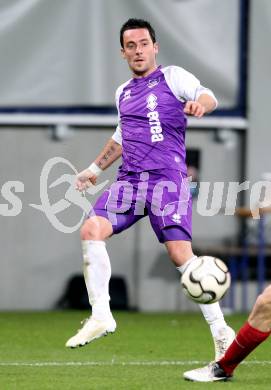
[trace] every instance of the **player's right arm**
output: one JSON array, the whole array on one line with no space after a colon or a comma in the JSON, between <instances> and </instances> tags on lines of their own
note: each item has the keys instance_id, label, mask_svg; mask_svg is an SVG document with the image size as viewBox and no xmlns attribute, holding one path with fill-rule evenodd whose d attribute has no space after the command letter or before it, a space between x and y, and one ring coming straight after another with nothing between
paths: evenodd
<instances>
[{"instance_id":1,"label":"player's right arm","mask_svg":"<svg viewBox=\"0 0 271 390\"><path fill-rule=\"evenodd\" d=\"M86 169L81 172L77 175L76 184L76 190L83 191L93 184L96 184L97 179L101 172L110 166L115 161L121 156L122 152L122 148L121 144L114 139L115 133L112 138L110 138L101 152L90 166Z\"/></svg>"},{"instance_id":2,"label":"player's right arm","mask_svg":"<svg viewBox=\"0 0 271 390\"><path fill-rule=\"evenodd\" d=\"M122 133L120 123L119 105L119 101L120 95L126 83L118 88L115 95L116 105L118 113L118 125L114 133L105 146L101 152L90 166L86 169L81 172L77 175L76 185L76 189L80 191L84 191L89 187L94 184L95 185L98 177L102 171L109 167L115 161L121 156L122 152Z\"/></svg>"}]
</instances>

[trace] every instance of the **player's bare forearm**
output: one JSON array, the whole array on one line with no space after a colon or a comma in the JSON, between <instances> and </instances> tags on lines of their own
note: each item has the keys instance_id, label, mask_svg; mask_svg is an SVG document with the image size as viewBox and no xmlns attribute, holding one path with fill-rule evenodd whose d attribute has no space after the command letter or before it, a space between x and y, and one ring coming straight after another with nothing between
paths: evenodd
<instances>
[{"instance_id":1,"label":"player's bare forearm","mask_svg":"<svg viewBox=\"0 0 271 390\"><path fill-rule=\"evenodd\" d=\"M194 116L198 118L200 118L204 115L213 111L216 107L216 103L215 99L211 96L207 94L201 94L196 101L187 101L184 108L184 112L189 115Z\"/></svg>"},{"instance_id":2,"label":"player's bare forearm","mask_svg":"<svg viewBox=\"0 0 271 390\"><path fill-rule=\"evenodd\" d=\"M111 138L106 144L102 151L95 160L95 162L100 169L104 170L107 168L122 155L122 146L115 141Z\"/></svg>"},{"instance_id":3,"label":"player's bare forearm","mask_svg":"<svg viewBox=\"0 0 271 390\"><path fill-rule=\"evenodd\" d=\"M89 167L78 174L76 180L76 189L80 191L84 191L92 185L95 185L98 177L102 171L108 167L121 156L122 152L122 146L116 142L111 138L106 144L102 151L95 160Z\"/></svg>"},{"instance_id":4,"label":"player's bare forearm","mask_svg":"<svg viewBox=\"0 0 271 390\"><path fill-rule=\"evenodd\" d=\"M208 113L212 112L216 107L216 102L213 97L207 94L201 94L197 100L197 102L198 102L203 106L205 110L205 114Z\"/></svg>"}]
</instances>

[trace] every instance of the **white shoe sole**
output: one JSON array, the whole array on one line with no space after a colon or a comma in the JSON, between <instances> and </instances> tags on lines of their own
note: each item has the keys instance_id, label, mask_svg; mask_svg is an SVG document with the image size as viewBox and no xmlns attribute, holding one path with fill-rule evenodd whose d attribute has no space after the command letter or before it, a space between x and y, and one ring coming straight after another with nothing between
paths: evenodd
<instances>
[{"instance_id":1,"label":"white shoe sole","mask_svg":"<svg viewBox=\"0 0 271 390\"><path fill-rule=\"evenodd\" d=\"M219 382L217 381L224 382L230 381L232 380L231 376L230 378L225 377L221 378L213 378L209 380L208 378L208 380L192 379L188 377L185 377L183 374L184 379L187 381L200 383L204 383Z\"/></svg>"},{"instance_id":2,"label":"white shoe sole","mask_svg":"<svg viewBox=\"0 0 271 390\"><path fill-rule=\"evenodd\" d=\"M94 341L95 340L108 335L114 333L116 329L116 325L115 325L110 328L101 333L100 333L95 336L84 342L77 343L76 345L69 345L69 341L71 340L68 340L65 346L68 348L72 348L73 349L78 347L82 347Z\"/></svg>"},{"instance_id":3,"label":"white shoe sole","mask_svg":"<svg viewBox=\"0 0 271 390\"><path fill-rule=\"evenodd\" d=\"M114 330L108 330L106 331L101 334L94 337L88 341L84 342L86 343L81 343L75 346L74 346L68 347L73 349L78 347L82 347L102 337L106 336L110 334L112 334L116 331Z\"/></svg>"}]
</instances>

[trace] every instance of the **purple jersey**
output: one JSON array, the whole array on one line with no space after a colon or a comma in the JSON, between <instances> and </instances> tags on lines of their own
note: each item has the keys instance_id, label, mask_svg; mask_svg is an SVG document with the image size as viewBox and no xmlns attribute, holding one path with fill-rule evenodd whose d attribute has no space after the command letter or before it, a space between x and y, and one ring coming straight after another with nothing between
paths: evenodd
<instances>
[{"instance_id":1,"label":"purple jersey","mask_svg":"<svg viewBox=\"0 0 271 390\"><path fill-rule=\"evenodd\" d=\"M93 210L94 214L107 218L111 221L114 233L119 233L135 223L148 214L152 227L160 242L175 240L191 240L191 198L186 179L185 142L186 118L184 112L185 102L189 100L195 101L203 92L214 97L211 91L201 86L200 82L190 73L179 67L170 66L165 68L158 67L153 73L146 77L132 79L119 87L116 93L116 103L119 114L119 124L112 138L118 143L122 145L122 157L123 163L120 168L117 181L98 198Z\"/></svg>"},{"instance_id":2,"label":"purple jersey","mask_svg":"<svg viewBox=\"0 0 271 390\"><path fill-rule=\"evenodd\" d=\"M186 100L196 100L200 94L205 93L213 95L211 91L201 86L199 81L190 73L179 67L171 66L164 68L158 67L155 71L146 77L140 78L134 78L119 87L116 93L116 102L119 114L119 125L113 137L117 142L122 143L122 164L121 171L128 172L138 172L164 168L178 170L186 173L185 133L187 120L183 110Z\"/></svg>"}]
</instances>

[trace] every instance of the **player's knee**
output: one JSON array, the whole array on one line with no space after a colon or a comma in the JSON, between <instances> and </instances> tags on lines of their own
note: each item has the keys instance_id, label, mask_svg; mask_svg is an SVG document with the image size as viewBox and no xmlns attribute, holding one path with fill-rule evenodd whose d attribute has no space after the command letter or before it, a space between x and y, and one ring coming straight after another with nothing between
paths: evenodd
<instances>
[{"instance_id":1,"label":"player's knee","mask_svg":"<svg viewBox=\"0 0 271 390\"><path fill-rule=\"evenodd\" d=\"M268 287L258 297L251 313L248 319L249 323L254 327L265 332L270 330L271 316L271 287Z\"/></svg>"},{"instance_id":2,"label":"player's knee","mask_svg":"<svg viewBox=\"0 0 271 390\"><path fill-rule=\"evenodd\" d=\"M260 312L264 309L265 305L265 298L263 294L260 294L257 298L255 304L255 310L256 312Z\"/></svg>"},{"instance_id":3,"label":"player's knee","mask_svg":"<svg viewBox=\"0 0 271 390\"><path fill-rule=\"evenodd\" d=\"M268 286L258 298L257 300L259 299L261 305L266 307L268 305L270 308L271 306L271 286Z\"/></svg>"},{"instance_id":4,"label":"player's knee","mask_svg":"<svg viewBox=\"0 0 271 390\"><path fill-rule=\"evenodd\" d=\"M178 241L177 243L173 242L168 242L166 246L167 248L168 254L171 259L176 265L180 265L183 264L189 259L193 257L193 251L192 253L191 243L187 241Z\"/></svg>"},{"instance_id":5,"label":"player's knee","mask_svg":"<svg viewBox=\"0 0 271 390\"><path fill-rule=\"evenodd\" d=\"M264 291L263 290L263 294L267 297L265 298L268 299L271 303L271 285L267 286L269 287L266 287Z\"/></svg>"},{"instance_id":6,"label":"player's knee","mask_svg":"<svg viewBox=\"0 0 271 390\"><path fill-rule=\"evenodd\" d=\"M262 294L259 295L256 301L255 307L256 305L257 310L264 311L268 310L269 312L271 309L271 288L269 287L265 289Z\"/></svg>"},{"instance_id":7,"label":"player's knee","mask_svg":"<svg viewBox=\"0 0 271 390\"><path fill-rule=\"evenodd\" d=\"M81 240L94 240L101 239L99 226L97 223L96 224L92 218L88 218L84 223L81 228L80 233Z\"/></svg>"},{"instance_id":8,"label":"player's knee","mask_svg":"<svg viewBox=\"0 0 271 390\"><path fill-rule=\"evenodd\" d=\"M168 254L171 259L171 260L176 261L177 258L179 258L180 254L178 250L175 246L171 246L167 248L168 250Z\"/></svg>"}]
</instances>

